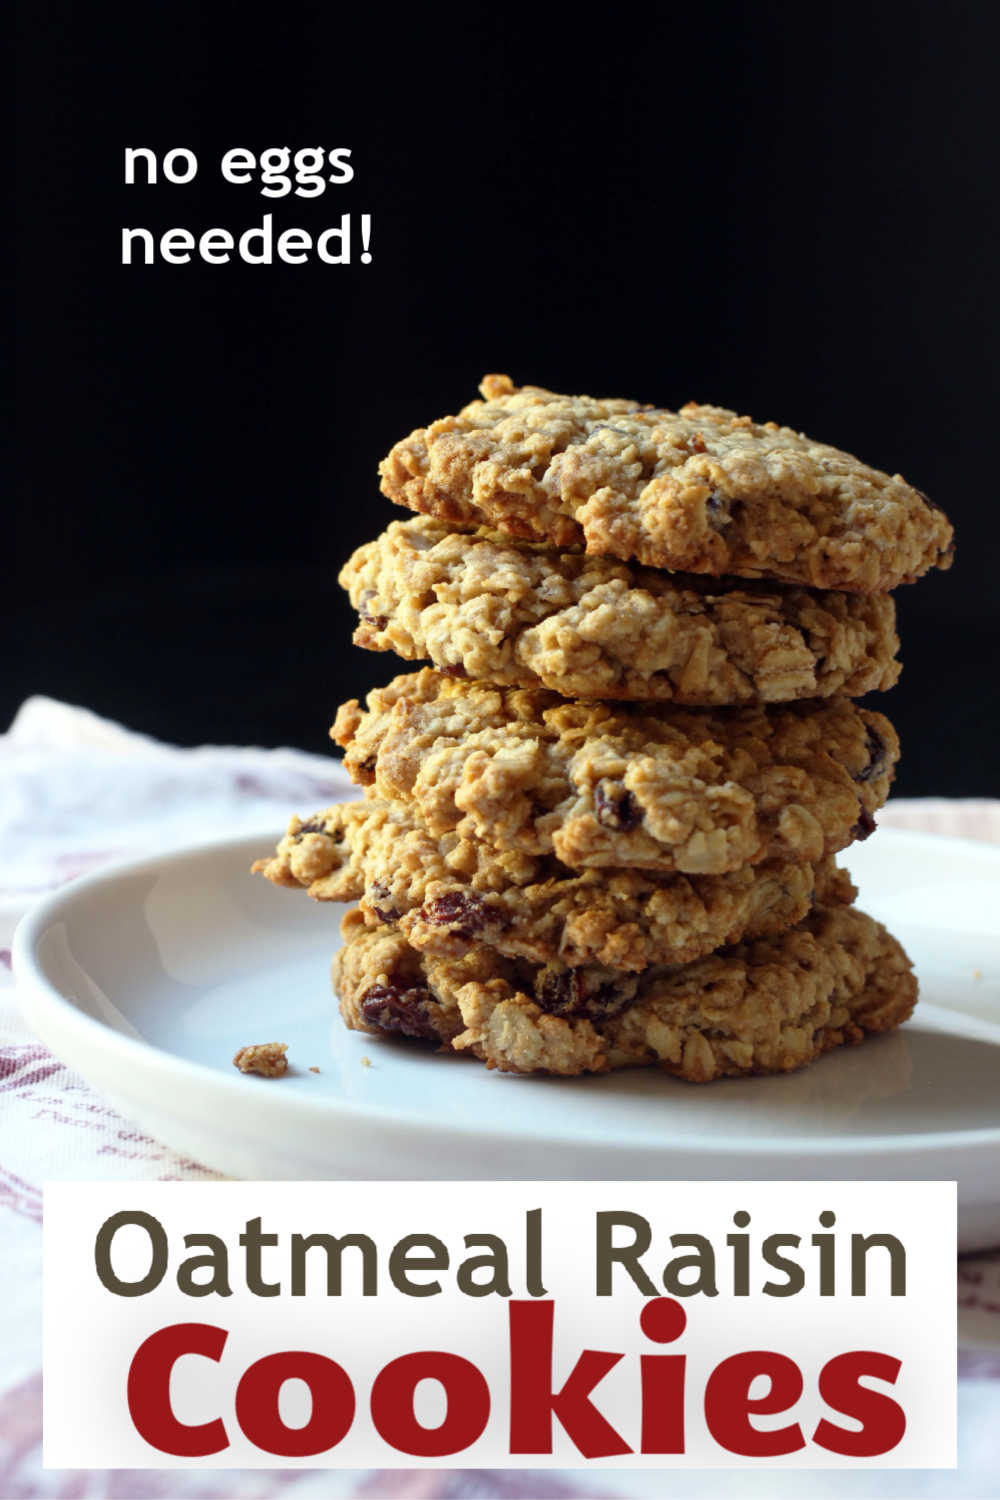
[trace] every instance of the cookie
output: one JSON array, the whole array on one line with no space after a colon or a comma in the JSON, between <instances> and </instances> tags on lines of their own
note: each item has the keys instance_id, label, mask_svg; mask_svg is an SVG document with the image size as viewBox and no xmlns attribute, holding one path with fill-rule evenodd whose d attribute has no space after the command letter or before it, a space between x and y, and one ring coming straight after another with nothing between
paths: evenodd
<instances>
[{"instance_id":1,"label":"cookie","mask_svg":"<svg viewBox=\"0 0 1000 1500\"><path fill-rule=\"evenodd\" d=\"M679 968L653 967L639 974L540 968L481 947L456 960L418 953L395 927L368 928L359 912L348 913L343 925L345 945L334 959L333 976L343 1018L350 1029L432 1040L504 1071L569 1075L654 1064L684 1080L703 1083L725 1076L785 1072L803 1066L831 1048L892 1029L908 1018L916 1001L916 982L902 946L879 924L854 907L818 908L794 930L722 951Z\"/></svg>"},{"instance_id":2,"label":"cookie","mask_svg":"<svg viewBox=\"0 0 1000 1500\"><path fill-rule=\"evenodd\" d=\"M393 522L381 537L355 551L339 577L360 617L354 644L416 660L427 658L444 672L499 685L541 686L567 697L670 701L687 705L721 705L861 694L891 688L899 676L894 604L889 596L814 591L798 587L676 575L598 557L508 541L491 534L453 533L432 519Z\"/></svg>"},{"instance_id":3,"label":"cookie","mask_svg":"<svg viewBox=\"0 0 1000 1500\"><path fill-rule=\"evenodd\" d=\"M340 709L331 734L346 750L345 764L354 781L375 787L379 796L412 801L432 838L453 832L486 842L498 850L553 855L574 869L609 866L716 875L776 856L815 863L874 830L874 812L886 801L899 742L885 717L840 698L797 704L709 710L567 701L542 690L493 688L423 669L369 693L366 711L354 700Z\"/></svg>"},{"instance_id":4,"label":"cookie","mask_svg":"<svg viewBox=\"0 0 1000 1500\"><path fill-rule=\"evenodd\" d=\"M243 1073L252 1073L267 1077L278 1077L287 1074L288 1066L286 1055L288 1044L275 1042L260 1044L251 1044L240 1047L232 1059L233 1065Z\"/></svg>"},{"instance_id":5,"label":"cookie","mask_svg":"<svg viewBox=\"0 0 1000 1500\"><path fill-rule=\"evenodd\" d=\"M484 398L398 442L380 466L382 490L391 500L462 529L485 526L517 537L692 573L778 579L825 589L884 593L952 560L953 531L945 514L898 474L890 476L839 450L773 423L759 424L720 407L690 403L676 413L624 400L560 395L531 385L517 389L507 376L486 376L480 388Z\"/></svg>"},{"instance_id":6,"label":"cookie","mask_svg":"<svg viewBox=\"0 0 1000 1500\"><path fill-rule=\"evenodd\" d=\"M641 970L655 963L685 963L744 937L780 932L804 918L816 898L825 904L852 901L855 892L848 876L827 859L816 866L780 858L724 875L690 876L629 870L571 870L552 857L495 852L482 842L451 833L436 841L424 830L411 804L369 800L336 805L304 821L294 817L273 858L258 861L253 868L277 885L304 887L318 901L358 901L370 924L392 923L416 950L456 957L484 944L508 956L567 967L594 965L625 971Z\"/></svg>"}]
</instances>

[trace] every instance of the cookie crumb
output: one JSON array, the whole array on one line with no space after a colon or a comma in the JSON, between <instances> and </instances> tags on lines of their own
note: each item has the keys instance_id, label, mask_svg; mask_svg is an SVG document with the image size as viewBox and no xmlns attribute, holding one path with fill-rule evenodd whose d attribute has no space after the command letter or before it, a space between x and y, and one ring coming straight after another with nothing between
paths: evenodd
<instances>
[{"instance_id":1,"label":"cookie crumb","mask_svg":"<svg viewBox=\"0 0 1000 1500\"><path fill-rule=\"evenodd\" d=\"M372 1066L371 1061L369 1055L363 1055L361 1058L361 1065L367 1068Z\"/></svg>"},{"instance_id":2,"label":"cookie crumb","mask_svg":"<svg viewBox=\"0 0 1000 1500\"><path fill-rule=\"evenodd\" d=\"M320 1071L319 1067L315 1066L310 1066L309 1069L310 1073L318 1074Z\"/></svg>"},{"instance_id":3,"label":"cookie crumb","mask_svg":"<svg viewBox=\"0 0 1000 1500\"><path fill-rule=\"evenodd\" d=\"M276 1042L249 1045L239 1048L233 1058L233 1064L244 1074L254 1073L266 1077L276 1077L284 1075L287 1070L286 1052L288 1044Z\"/></svg>"}]
</instances>

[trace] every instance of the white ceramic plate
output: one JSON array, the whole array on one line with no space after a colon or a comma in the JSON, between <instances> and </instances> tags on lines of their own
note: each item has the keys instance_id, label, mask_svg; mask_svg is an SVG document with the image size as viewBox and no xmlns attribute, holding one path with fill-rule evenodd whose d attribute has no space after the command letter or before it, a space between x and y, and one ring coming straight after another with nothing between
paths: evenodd
<instances>
[{"instance_id":1,"label":"white ceramic plate","mask_svg":"<svg viewBox=\"0 0 1000 1500\"><path fill-rule=\"evenodd\" d=\"M570 1080L492 1074L474 1061L345 1031L337 1015L327 976L341 912L248 875L250 860L270 846L268 835L171 854L81 878L32 910L15 936L15 969L26 1017L41 1039L150 1133L211 1167L245 1178L562 1178L959 1179L963 1247L1000 1243L1000 849L926 835L885 830L847 856L866 909L889 923L917 962L923 1000L912 1023L890 1036L836 1051L799 1074L694 1087L650 1069ZM271 1040L288 1042L291 1068L281 1081L242 1076L230 1064L238 1045Z\"/></svg>"}]
</instances>

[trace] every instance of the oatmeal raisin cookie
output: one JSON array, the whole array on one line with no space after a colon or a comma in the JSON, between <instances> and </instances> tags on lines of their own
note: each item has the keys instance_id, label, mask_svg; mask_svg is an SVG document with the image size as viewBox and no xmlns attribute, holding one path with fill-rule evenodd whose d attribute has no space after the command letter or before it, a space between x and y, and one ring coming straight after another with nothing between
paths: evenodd
<instances>
[{"instance_id":1,"label":"oatmeal raisin cookie","mask_svg":"<svg viewBox=\"0 0 1000 1500\"><path fill-rule=\"evenodd\" d=\"M541 967L506 958L483 946L456 960L418 953L395 927L368 928L359 912L349 913L344 922L345 945L334 958L333 976L343 1018L350 1029L431 1040L505 1071L574 1075L640 1065L656 1065L687 1081L703 1083L725 1076L791 1071L806 1064L830 1048L894 1028L910 1017L916 998L916 982L903 948L881 925L852 906L818 907L797 927L780 936L754 940L680 967L653 967L638 975Z\"/></svg>"},{"instance_id":2,"label":"oatmeal raisin cookie","mask_svg":"<svg viewBox=\"0 0 1000 1500\"><path fill-rule=\"evenodd\" d=\"M500 685L541 686L567 697L669 701L686 705L722 705L863 694L891 688L899 677L894 603L888 594L863 595L741 580L677 575L605 558L511 541L489 533L452 533L438 521L422 517L391 524L381 536L357 550L339 575L359 616L354 644L413 660L427 658L444 673Z\"/></svg>"},{"instance_id":3,"label":"oatmeal raisin cookie","mask_svg":"<svg viewBox=\"0 0 1000 1500\"><path fill-rule=\"evenodd\" d=\"M346 768L357 783L374 786L380 796L412 801L434 839L454 831L504 850L549 854L575 869L604 865L716 875L774 856L814 862L871 833L875 812L885 802L899 749L896 734L885 717L840 698L797 704L704 710L567 701L541 690L495 688L423 669L369 693L366 711L355 700L341 707L331 734L346 750Z\"/></svg>"},{"instance_id":4,"label":"oatmeal raisin cookie","mask_svg":"<svg viewBox=\"0 0 1000 1500\"><path fill-rule=\"evenodd\" d=\"M506 955L570 967L596 964L620 970L640 970L653 963L685 963L744 937L783 931L806 915L815 899L827 904L852 901L855 892L848 876L827 859L815 865L780 857L724 875L689 876L636 870L571 870L553 857L494 851L480 841L451 832L438 841L428 834L411 804L370 799L333 806L303 821L294 817L273 858L259 860L253 868L277 885L306 888L317 901L359 902L370 924L395 924L411 946L425 952L456 956L484 944Z\"/></svg>"},{"instance_id":5,"label":"oatmeal raisin cookie","mask_svg":"<svg viewBox=\"0 0 1000 1500\"><path fill-rule=\"evenodd\" d=\"M391 500L462 530L484 526L518 537L685 572L778 579L825 589L884 593L952 560L953 531L944 513L898 474L888 475L833 447L771 422L760 424L721 407L691 403L675 413L627 400L560 395L532 385L518 389L506 375L490 375L480 385L483 398L397 442L380 467L382 490Z\"/></svg>"}]
</instances>

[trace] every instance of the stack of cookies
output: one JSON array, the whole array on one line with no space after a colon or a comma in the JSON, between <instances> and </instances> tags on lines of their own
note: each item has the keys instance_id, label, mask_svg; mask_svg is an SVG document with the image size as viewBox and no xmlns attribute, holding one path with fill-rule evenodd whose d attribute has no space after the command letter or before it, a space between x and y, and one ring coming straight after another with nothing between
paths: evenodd
<instances>
[{"instance_id":1,"label":"stack of cookies","mask_svg":"<svg viewBox=\"0 0 1000 1500\"><path fill-rule=\"evenodd\" d=\"M433 1041L507 1071L571 1074L650 1063L690 1081L798 1068L831 1047L898 1026L914 1007L917 983L898 941L852 904L855 891L833 856L873 831L898 759L898 739L886 717L852 700L893 686L899 673L892 588L951 562L952 530L945 515L910 485L793 431L699 404L672 413L628 401L568 397L487 376L480 400L399 442L381 466L383 493L420 516L396 522L349 560L340 577L360 617L355 643L431 664L340 708L332 732L364 797L292 823L275 856L254 866L277 884L305 887L317 900L360 903L345 919L333 977L348 1027Z\"/></svg>"}]
</instances>

